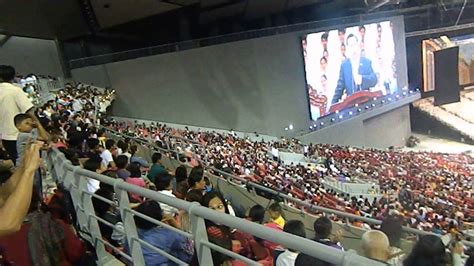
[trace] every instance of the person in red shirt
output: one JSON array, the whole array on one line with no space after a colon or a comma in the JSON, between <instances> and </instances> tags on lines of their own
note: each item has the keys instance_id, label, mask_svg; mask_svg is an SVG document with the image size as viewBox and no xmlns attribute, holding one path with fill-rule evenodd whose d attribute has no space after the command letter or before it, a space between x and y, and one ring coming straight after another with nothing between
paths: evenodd
<instances>
[{"instance_id":1,"label":"person in red shirt","mask_svg":"<svg viewBox=\"0 0 474 266\"><path fill-rule=\"evenodd\" d=\"M58 265L65 266L72 265L77 262L85 254L85 248L84 244L75 234L71 226L66 224L62 221L54 218L48 213L40 210L41 200L37 193L33 193L29 212L19 231L0 238L0 245L3 249L3 255L11 264L24 266L35 265Z\"/></svg>"}]
</instances>

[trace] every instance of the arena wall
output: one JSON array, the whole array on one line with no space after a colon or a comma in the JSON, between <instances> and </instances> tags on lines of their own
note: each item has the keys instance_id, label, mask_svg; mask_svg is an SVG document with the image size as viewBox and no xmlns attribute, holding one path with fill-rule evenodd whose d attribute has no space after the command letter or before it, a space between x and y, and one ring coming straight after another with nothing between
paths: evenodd
<instances>
[{"instance_id":1,"label":"arena wall","mask_svg":"<svg viewBox=\"0 0 474 266\"><path fill-rule=\"evenodd\" d=\"M5 65L10 65L14 66L17 72L24 75L31 73L42 75L49 75L55 77L63 76L56 45L54 41L48 40L11 36L0 48L0 64ZM0 41L7 37L4 35L0 35Z\"/></svg>"},{"instance_id":2,"label":"arena wall","mask_svg":"<svg viewBox=\"0 0 474 266\"><path fill-rule=\"evenodd\" d=\"M310 122L301 45L301 38L305 33L326 30L324 29L310 29L303 32L297 32L223 44L178 52L134 59L96 66L73 69L72 74L75 79L101 86L113 86L117 91L117 99L113 107L113 115L132 118L155 120L166 122L222 129L232 129L245 132L255 132L275 136L286 136L285 128L292 123L295 132L308 129ZM403 17L394 19L395 36L396 42L403 42L398 49L397 65L399 70L401 88L407 86L407 82ZM347 131L354 131L350 127L354 124L349 122L343 124Z\"/></svg>"}]
</instances>

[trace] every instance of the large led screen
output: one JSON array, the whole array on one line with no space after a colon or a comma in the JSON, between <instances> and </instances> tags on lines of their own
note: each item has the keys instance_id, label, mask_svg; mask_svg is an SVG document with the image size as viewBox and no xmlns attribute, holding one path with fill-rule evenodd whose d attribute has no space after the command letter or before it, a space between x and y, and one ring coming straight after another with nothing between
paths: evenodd
<instances>
[{"instance_id":1,"label":"large led screen","mask_svg":"<svg viewBox=\"0 0 474 266\"><path fill-rule=\"evenodd\" d=\"M374 98L393 93L398 90L397 77L396 49L394 39L393 24L390 20L381 22L332 30L324 32L311 33L304 36L302 40L307 90L310 108L311 119L316 120L321 117L370 100Z\"/></svg>"}]
</instances>

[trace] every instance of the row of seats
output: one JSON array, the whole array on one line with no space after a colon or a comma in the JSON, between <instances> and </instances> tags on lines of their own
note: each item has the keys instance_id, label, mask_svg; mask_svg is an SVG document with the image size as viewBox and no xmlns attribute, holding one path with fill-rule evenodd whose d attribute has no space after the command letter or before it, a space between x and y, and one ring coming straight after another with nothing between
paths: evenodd
<instances>
[{"instance_id":1,"label":"row of seats","mask_svg":"<svg viewBox=\"0 0 474 266\"><path fill-rule=\"evenodd\" d=\"M387 151L321 144L316 145L312 144L298 148L290 139L274 143L267 143L237 137L230 132L228 134L178 129L160 125L129 124L111 121L108 127L129 136L144 138L163 145L168 135L184 137L201 144L205 147L186 152L186 147L181 148L189 158L194 158L216 168L264 185L302 200L323 206L381 220L390 212L395 212L405 218L405 225L422 230L443 234L453 230L462 230L464 224L472 223L474 207L471 194L474 159L470 156L462 154L447 154L428 152L415 152ZM322 184L323 179L334 179L349 183L354 177L378 183L383 193L383 197L370 200L362 196L356 197L325 188ZM286 165L268 156L271 147L293 148L297 150L303 150L308 157L318 157L319 165Z\"/></svg>"}]
</instances>

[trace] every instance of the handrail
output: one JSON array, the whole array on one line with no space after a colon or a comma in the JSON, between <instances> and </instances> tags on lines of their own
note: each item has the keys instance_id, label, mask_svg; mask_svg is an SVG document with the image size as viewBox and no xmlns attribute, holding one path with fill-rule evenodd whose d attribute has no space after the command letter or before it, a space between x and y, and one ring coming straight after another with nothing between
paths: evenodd
<instances>
[{"instance_id":1,"label":"handrail","mask_svg":"<svg viewBox=\"0 0 474 266\"><path fill-rule=\"evenodd\" d=\"M383 221L375 219L356 215L349 213L312 204L290 196L284 193L279 192L275 190L251 181L241 177L230 174L221 170L203 165L207 171L211 170L224 176L228 179L236 180L246 185L284 199L287 201L306 208L309 210L314 210L325 213L333 214L337 216L342 217L346 219L351 219L365 222L366 223L374 225L380 225ZM418 235L436 235L435 233L416 229L411 227L403 226L402 228L405 232ZM474 241L469 241L463 240L462 243L467 246L474 247ZM146 145L150 147L160 149L155 145L153 145L148 142ZM113 132L118 133L119 136L123 134L112 130L110 131Z\"/></svg>"},{"instance_id":2,"label":"handrail","mask_svg":"<svg viewBox=\"0 0 474 266\"><path fill-rule=\"evenodd\" d=\"M58 149L52 148L48 155L48 160L54 168L65 172L64 176L72 174L74 178L73 182L78 182L84 189L85 177L94 179L113 186L117 192L119 190L121 196L119 204L121 209L130 210L130 206L124 206L123 203L128 204L128 193L132 193L137 194L149 199L186 211L195 222L193 224L201 225L201 230L206 231L204 227L204 219L211 220L215 222L253 235L260 238L283 245L287 248L294 249L336 265L384 265L379 262L374 261L365 257L358 255L353 252L345 252L316 242L311 240L283 232L278 232L262 225L251 222L247 220L220 213L205 207L201 206L197 203L191 203L183 200L170 197L155 191L143 188L127 183L120 179L116 179L103 175L72 165ZM214 249L212 244L206 239L199 238L196 233L204 233L198 231L193 233L199 261L210 261L203 257L211 253L199 252L203 248ZM93 236L96 240L94 245L102 241L100 235ZM131 258L135 260L138 257L131 247ZM137 237L132 235L127 234L127 238L135 242ZM133 222L133 218L127 215L128 221ZM240 255L234 254L231 256L239 259ZM125 226L136 228L128 223ZM73 200L77 199L73 193ZM125 218L123 222L128 222ZM84 193L81 190L79 194ZM82 196L79 199L84 200Z\"/></svg>"}]
</instances>

